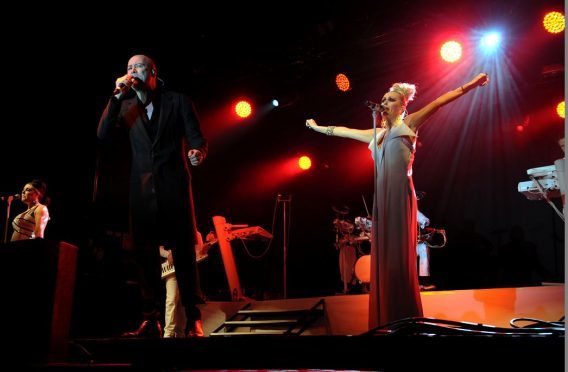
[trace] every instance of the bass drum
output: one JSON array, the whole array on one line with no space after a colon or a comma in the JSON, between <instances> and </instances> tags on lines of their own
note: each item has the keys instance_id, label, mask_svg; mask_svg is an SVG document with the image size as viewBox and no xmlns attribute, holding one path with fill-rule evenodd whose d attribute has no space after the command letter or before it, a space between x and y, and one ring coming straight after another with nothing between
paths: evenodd
<instances>
[{"instance_id":1,"label":"bass drum","mask_svg":"<svg viewBox=\"0 0 568 372\"><path fill-rule=\"evenodd\" d=\"M364 283L370 283L371 259L370 261L371 255L363 255L356 261L355 266L355 275L360 282Z\"/></svg>"}]
</instances>

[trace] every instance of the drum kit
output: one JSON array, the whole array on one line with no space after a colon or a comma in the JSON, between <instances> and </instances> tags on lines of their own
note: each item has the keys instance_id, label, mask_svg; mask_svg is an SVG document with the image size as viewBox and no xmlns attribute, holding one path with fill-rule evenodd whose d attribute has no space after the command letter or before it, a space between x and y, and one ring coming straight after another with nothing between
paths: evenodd
<instances>
[{"instance_id":1,"label":"drum kit","mask_svg":"<svg viewBox=\"0 0 568 372\"><path fill-rule=\"evenodd\" d=\"M356 217L353 223L346 218L349 213L349 207L338 208L334 206L332 210L337 214L333 222L336 234L336 247L339 251L339 265L344 293L348 293L350 287L358 283L365 284L370 283L370 247L372 220L368 217ZM417 255L420 261L419 268L419 276L430 276L428 248L443 248L447 242L445 229L437 229L429 227L430 221L425 215L417 211L418 238L417 245Z\"/></svg>"},{"instance_id":2,"label":"drum kit","mask_svg":"<svg viewBox=\"0 0 568 372\"><path fill-rule=\"evenodd\" d=\"M334 206L332 208L336 215L333 224L336 234L336 247L339 251L339 266L341 277L343 284L343 293L348 293L351 288L356 285L358 280L362 281L356 274L356 269L357 263L362 257L369 256L370 252L370 219L359 217L355 218L355 223L346 218L349 213L349 208L345 207L339 208Z\"/></svg>"}]
</instances>

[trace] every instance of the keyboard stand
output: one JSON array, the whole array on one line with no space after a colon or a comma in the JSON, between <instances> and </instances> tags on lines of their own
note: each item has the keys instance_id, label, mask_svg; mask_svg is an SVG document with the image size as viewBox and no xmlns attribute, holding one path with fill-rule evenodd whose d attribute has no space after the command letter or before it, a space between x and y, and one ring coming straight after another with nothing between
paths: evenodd
<instances>
[{"instance_id":1,"label":"keyboard stand","mask_svg":"<svg viewBox=\"0 0 568 372\"><path fill-rule=\"evenodd\" d=\"M549 199L547 194L538 179L531 175L529 177L536 185L539 190L540 194L542 195L544 199L554 210L561 219L565 223L565 219L563 214L558 209L554 203Z\"/></svg>"},{"instance_id":2,"label":"keyboard stand","mask_svg":"<svg viewBox=\"0 0 568 372\"><path fill-rule=\"evenodd\" d=\"M272 235L259 226L253 227L248 227L248 225L235 225L227 223L225 218L221 216L214 216L213 221L227 278L232 301L241 301L246 300L243 294L238 274L230 241L236 238L243 239L251 239L255 238L266 239L272 239ZM235 227L240 229L233 230Z\"/></svg>"}]
</instances>

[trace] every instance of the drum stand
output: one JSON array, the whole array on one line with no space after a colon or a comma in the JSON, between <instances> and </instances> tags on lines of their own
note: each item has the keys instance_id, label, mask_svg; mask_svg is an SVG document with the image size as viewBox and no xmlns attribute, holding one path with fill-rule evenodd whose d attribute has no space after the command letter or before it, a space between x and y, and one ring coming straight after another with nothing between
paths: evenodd
<instances>
[{"instance_id":1,"label":"drum stand","mask_svg":"<svg viewBox=\"0 0 568 372\"><path fill-rule=\"evenodd\" d=\"M347 258L346 260L347 253L346 251L347 247L344 243L343 245L340 245L339 250L340 248L339 254L343 255L342 256L343 268L342 272L343 280L343 293L346 294L348 293L348 285L347 280L348 282L348 278Z\"/></svg>"}]
</instances>

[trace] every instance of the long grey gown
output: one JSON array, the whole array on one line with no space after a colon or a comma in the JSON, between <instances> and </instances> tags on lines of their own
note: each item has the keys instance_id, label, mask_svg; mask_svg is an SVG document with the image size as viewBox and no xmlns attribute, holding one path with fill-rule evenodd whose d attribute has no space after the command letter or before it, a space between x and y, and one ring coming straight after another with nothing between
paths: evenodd
<instances>
[{"instance_id":1,"label":"long grey gown","mask_svg":"<svg viewBox=\"0 0 568 372\"><path fill-rule=\"evenodd\" d=\"M378 223L372 228L371 247L371 278L369 304L369 328L372 329L394 321L409 317L419 317L423 315L418 281L416 248L417 240L417 204L412 177L412 166L415 151L416 135L406 124L401 124L378 134L377 188L375 192L375 199ZM369 146L372 152L375 141L373 140Z\"/></svg>"}]
</instances>

